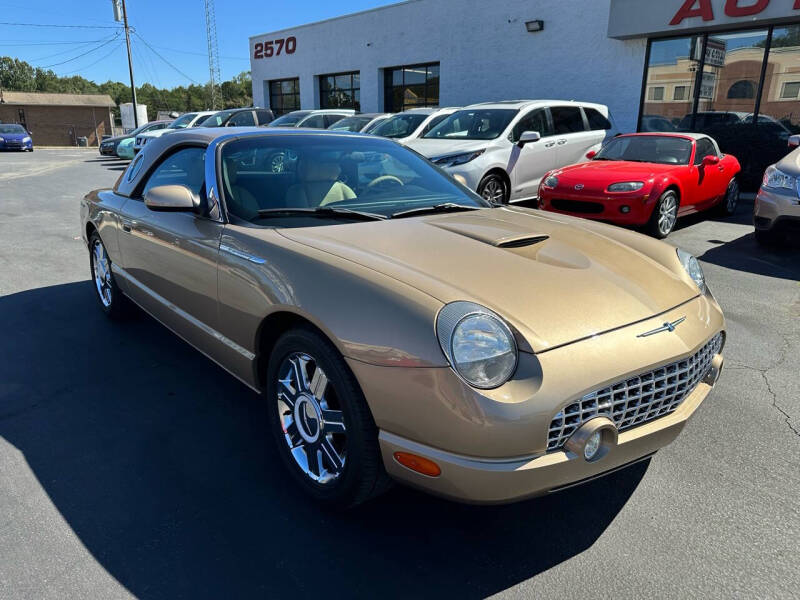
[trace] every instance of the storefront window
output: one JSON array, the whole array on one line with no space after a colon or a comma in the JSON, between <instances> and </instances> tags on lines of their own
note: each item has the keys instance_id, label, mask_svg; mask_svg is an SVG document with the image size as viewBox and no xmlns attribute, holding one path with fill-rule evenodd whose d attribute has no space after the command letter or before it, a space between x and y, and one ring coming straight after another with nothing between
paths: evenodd
<instances>
[{"instance_id":1,"label":"storefront window","mask_svg":"<svg viewBox=\"0 0 800 600\"><path fill-rule=\"evenodd\" d=\"M651 45L646 84L646 98L643 109L640 130L645 131L675 131L677 127L692 112L693 92L698 66L698 59L693 53L696 43L696 36L676 39L653 41Z\"/></svg>"},{"instance_id":2,"label":"storefront window","mask_svg":"<svg viewBox=\"0 0 800 600\"><path fill-rule=\"evenodd\" d=\"M277 117L296 110L300 110L299 78L275 80L269 81L270 107L275 115Z\"/></svg>"},{"instance_id":3,"label":"storefront window","mask_svg":"<svg viewBox=\"0 0 800 600\"><path fill-rule=\"evenodd\" d=\"M759 124L775 129L783 137L800 132L800 25L774 29L769 54L759 113Z\"/></svg>"},{"instance_id":4,"label":"storefront window","mask_svg":"<svg viewBox=\"0 0 800 600\"><path fill-rule=\"evenodd\" d=\"M360 110L360 72L320 75L319 77L320 89L320 107L324 109L329 108L344 108Z\"/></svg>"},{"instance_id":5,"label":"storefront window","mask_svg":"<svg viewBox=\"0 0 800 600\"><path fill-rule=\"evenodd\" d=\"M401 112L407 109L432 106L439 106L439 80L440 70L438 62L433 64L419 65L398 67L384 70L385 92L385 112Z\"/></svg>"}]
</instances>

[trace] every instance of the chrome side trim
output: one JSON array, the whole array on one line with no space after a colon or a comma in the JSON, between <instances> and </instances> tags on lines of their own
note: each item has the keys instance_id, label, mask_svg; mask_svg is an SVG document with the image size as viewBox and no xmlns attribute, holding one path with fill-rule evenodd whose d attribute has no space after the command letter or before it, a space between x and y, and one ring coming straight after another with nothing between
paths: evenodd
<instances>
[{"instance_id":1,"label":"chrome side trim","mask_svg":"<svg viewBox=\"0 0 800 600\"><path fill-rule=\"evenodd\" d=\"M243 252L237 249L227 245L223 244L219 246L221 252L225 252L232 255L243 259L253 263L261 265L266 263L267 261L260 257Z\"/></svg>"},{"instance_id":2,"label":"chrome side trim","mask_svg":"<svg viewBox=\"0 0 800 600\"><path fill-rule=\"evenodd\" d=\"M112 263L112 270L115 275L120 275L156 301L169 309L192 325L214 338L243 357L250 361L255 360L255 354L248 350L178 307L150 289L122 268ZM175 332L180 337L184 338Z\"/></svg>"}]
</instances>

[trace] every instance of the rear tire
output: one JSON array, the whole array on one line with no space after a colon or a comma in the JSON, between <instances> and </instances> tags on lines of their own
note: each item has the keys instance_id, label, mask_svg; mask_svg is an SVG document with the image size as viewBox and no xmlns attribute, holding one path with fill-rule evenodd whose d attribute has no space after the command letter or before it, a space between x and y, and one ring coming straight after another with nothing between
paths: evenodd
<instances>
[{"instance_id":1,"label":"rear tire","mask_svg":"<svg viewBox=\"0 0 800 600\"><path fill-rule=\"evenodd\" d=\"M678 196L674 190L667 190L661 196L655 206L652 214L647 226L647 230L650 235L658 239L664 239L673 231L677 220L677 214L679 205Z\"/></svg>"},{"instance_id":2,"label":"rear tire","mask_svg":"<svg viewBox=\"0 0 800 600\"><path fill-rule=\"evenodd\" d=\"M267 372L266 397L270 426L281 460L291 476L306 493L320 503L334 508L348 508L364 502L382 493L392 485L385 471L378 443L378 431L360 387L337 349L326 339L310 328L300 327L289 331L279 338L270 356Z\"/></svg>"},{"instance_id":3,"label":"rear tire","mask_svg":"<svg viewBox=\"0 0 800 600\"><path fill-rule=\"evenodd\" d=\"M486 200L495 204L506 204L509 202L510 194L509 186L505 179L500 175L496 173L490 173L484 177L478 185L477 192Z\"/></svg>"}]
</instances>

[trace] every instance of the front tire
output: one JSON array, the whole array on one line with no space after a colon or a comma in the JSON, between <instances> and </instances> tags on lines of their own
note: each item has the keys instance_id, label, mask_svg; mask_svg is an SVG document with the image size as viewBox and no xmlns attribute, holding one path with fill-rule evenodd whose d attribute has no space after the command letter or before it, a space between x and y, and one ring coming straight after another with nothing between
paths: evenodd
<instances>
[{"instance_id":1,"label":"front tire","mask_svg":"<svg viewBox=\"0 0 800 600\"><path fill-rule=\"evenodd\" d=\"M677 216L679 203L677 193L673 190L666 190L659 199L654 208L650 219L647 226L648 233L652 236L658 239L665 239L673 230L677 221Z\"/></svg>"},{"instance_id":2,"label":"front tire","mask_svg":"<svg viewBox=\"0 0 800 600\"><path fill-rule=\"evenodd\" d=\"M111 268L111 262L98 232L93 232L89 239L90 267L91 277L96 297L104 314L113 319L121 319L128 315L130 307L129 302L118 287Z\"/></svg>"},{"instance_id":3,"label":"front tire","mask_svg":"<svg viewBox=\"0 0 800 600\"><path fill-rule=\"evenodd\" d=\"M477 193L486 200L495 204L507 204L510 197L510 192L509 187L505 179L500 175L496 173L490 173L482 179L478 186Z\"/></svg>"},{"instance_id":4,"label":"front tire","mask_svg":"<svg viewBox=\"0 0 800 600\"><path fill-rule=\"evenodd\" d=\"M329 341L310 328L297 328L287 332L278 340L269 359L266 390L270 427L282 461L292 477L306 493L320 503L337 508L352 507L380 494L391 485L385 472L378 443L378 431L358 384L341 355Z\"/></svg>"},{"instance_id":5,"label":"front tire","mask_svg":"<svg viewBox=\"0 0 800 600\"><path fill-rule=\"evenodd\" d=\"M726 217L734 215L738 206L740 191L738 183L735 178L732 178L727 189L725 196L722 201L718 206L718 211L720 215Z\"/></svg>"}]
</instances>

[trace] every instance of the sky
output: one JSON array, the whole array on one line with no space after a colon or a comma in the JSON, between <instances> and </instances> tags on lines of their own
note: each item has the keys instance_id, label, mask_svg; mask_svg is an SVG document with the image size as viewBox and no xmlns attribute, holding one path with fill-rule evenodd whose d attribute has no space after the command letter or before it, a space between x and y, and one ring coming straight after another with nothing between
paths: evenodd
<instances>
[{"instance_id":1,"label":"sky","mask_svg":"<svg viewBox=\"0 0 800 600\"><path fill-rule=\"evenodd\" d=\"M123 34L118 24L113 21L112 0L0 0L0 56L10 56L40 67L46 67L63 76L79 75L99 83L109 80L129 82L128 66ZM135 30L132 40L133 63L137 87L146 82L165 88L194 83L204 84L209 80L204 0L126 0L129 23ZM274 2L235 0L215 0L217 29L222 80L226 80L250 68L248 38L255 35L394 3L397 0L303 0Z\"/></svg>"}]
</instances>

